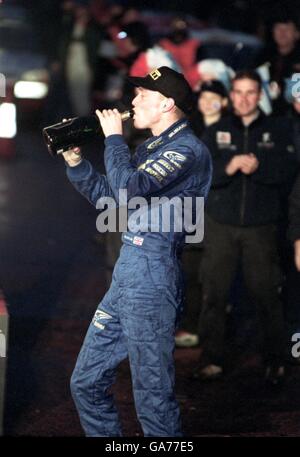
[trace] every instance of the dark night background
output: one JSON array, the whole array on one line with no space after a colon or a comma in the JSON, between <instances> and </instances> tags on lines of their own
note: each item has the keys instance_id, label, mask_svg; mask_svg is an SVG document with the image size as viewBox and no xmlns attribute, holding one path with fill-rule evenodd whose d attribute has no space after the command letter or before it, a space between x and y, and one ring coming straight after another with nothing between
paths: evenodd
<instances>
[{"instance_id":1,"label":"dark night background","mask_svg":"<svg viewBox=\"0 0 300 457\"><path fill-rule=\"evenodd\" d=\"M7 300L10 319L6 398L4 421L4 435L12 437L82 437L83 433L70 395L69 381L81 343L98 302L105 293L111 268L106 256L106 237L95 242L96 228L96 211L76 193L67 181L62 160L52 158L47 152L41 133L44 121L41 117L35 124L20 123L15 143L16 153L13 158L0 160L1 223L0 228L0 286ZM229 317L226 356L230 374L216 383L201 383L190 378L199 356L199 349L177 349L175 353L177 376L176 390L181 407L183 424L186 436L219 437L249 437L300 436L300 367L288 366L288 375L284 389L278 392L268 392L261 381L261 361L255 350L252 322L253 316L249 314L240 348L234 344L237 316ZM266 38L276 4L272 1L222 1L131 0L118 3L131 7L194 15L205 24L212 24L229 30L260 34L263 25ZM60 29L59 18L61 1L56 0L26 0L13 3L27 7L38 31L37 36L47 57L51 60L59 38ZM141 430L134 411L128 363L124 361L121 365L114 390L126 436L141 436ZM98 157L103 145L100 141L85 150L93 163L103 170L103 164ZM300 1L279 2L296 17L300 17Z\"/></svg>"}]
</instances>

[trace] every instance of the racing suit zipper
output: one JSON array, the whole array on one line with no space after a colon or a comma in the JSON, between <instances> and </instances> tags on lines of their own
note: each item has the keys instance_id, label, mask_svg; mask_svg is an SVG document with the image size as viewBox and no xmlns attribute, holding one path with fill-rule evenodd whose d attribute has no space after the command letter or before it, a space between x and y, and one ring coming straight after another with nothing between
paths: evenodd
<instances>
[{"instance_id":1,"label":"racing suit zipper","mask_svg":"<svg viewBox=\"0 0 300 457\"><path fill-rule=\"evenodd\" d=\"M246 192L247 180L247 176L243 174L242 177L242 196L241 203L240 220L242 226L244 222L245 209L246 203ZM248 153L248 126L246 126L245 128L244 126L243 145L243 153L246 154Z\"/></svg>"}]
</instances>

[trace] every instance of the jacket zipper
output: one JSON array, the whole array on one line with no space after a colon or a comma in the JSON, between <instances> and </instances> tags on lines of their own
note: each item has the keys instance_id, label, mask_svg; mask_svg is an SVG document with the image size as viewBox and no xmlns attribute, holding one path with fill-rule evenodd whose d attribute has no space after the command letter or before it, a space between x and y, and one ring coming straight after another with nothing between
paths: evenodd
<instances>
[{"instance_id":1,"label":"jacket zipper","mask_svg":"<svg viewBox=\"0 0 300 457\"><path fill-rule=\"evenodd\" d=\"M244 221L245 212L246 200L246 192L247 180L247 176L243 174L242 177L242 194L241 209L240 213L241 221L241 225L243 225ZM243 145L243 153L246 154L248 153L248 126L246 126L245 128L244 126Z\"/></svg>"}]
</instances>

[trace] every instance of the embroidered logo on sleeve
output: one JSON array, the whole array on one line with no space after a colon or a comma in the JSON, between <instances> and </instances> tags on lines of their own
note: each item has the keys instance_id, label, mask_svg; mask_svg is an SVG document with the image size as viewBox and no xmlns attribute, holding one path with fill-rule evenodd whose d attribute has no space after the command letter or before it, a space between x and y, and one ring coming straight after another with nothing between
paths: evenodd
<instances>
[{"instance_id":1,"label":"embroidered logo on sleeve","mask_svg":"<svg viewBox=\"0 0 300 457\"><path fill-rule=\"evenodd\" d=\"M166 158L174 165L178 168L182 168L181 162L182 164L185 160L186 162L186 156L174 151L167 151L162 154L165 158Z\"/></svg>"},{"instance_id":2,"label":"embroidered logo on sleeve","mask_svg":"<svg viewBox=\"0 0 300 457\"><path fill-rule=\"evenodd\" d=\"M145 170L145 172L146 172L157 179L160 183L162 181L163 177L153 169L149 167L148 166Z\"/></svg>"},{"instance_id":3,"label":"embroidered logo on sleeve","mask_svg":"<svg viewBox=\"0 0 300 457\"><path fill-rule=\"evenodd\" d=\"M110 319L112 319L112 316L101 310L96 310L96 311L92 320L93 325L102 330L105 328L105 327L106 326L99 321L104 321Z\"/></svg>"},{"instance_id":4,"label":"embroidered logo on sleeve","mask_svg":"<svg viewBox=\"0 0 300 457\"><path fill-rule=\"evenodd\" d=\"M148 144L147 149L147 150L151 150L157 147L163 143L163 139L164 138L160 137L159 138L155 140Z\"/></svg>"},{"instance_id":5,"label":"embroidered logo on sleeve","mask_svg":"<svg viewBox=\"0 0 300 457\"><path fill-rule=\"evenodd\" d=\"M154 161L155 160L151 159L153 160L149 159L147 160L145 160L147 161L138 166L138 170L144 170L147 166L148 165Z\"/></svg>"},{"instance_id":6,"label":"embroidered logo on sleeve","mask_svg":"<svg viewBox=\"0 0 300 457\"><path fill-rule=\"evenodd\" d=\"M153 167L158 173L164 177L167 176L168 173L160 166L157 163L153 163L152 165L152 169Z\"/></svg>"},{"instance_id":7,"label":"embroidered logo on sleeve","mask_svg":"<svg viewBox=\"0 0 300 457\"><path fill-rule=\"evenodd\" d=\"M167 161L163 159L159 159L158 162L159 163L162 165L164 165L162 166L168 170L168 171L173 172L175 171L174 167L170 165Z\"/></svg>"}]
</instances>

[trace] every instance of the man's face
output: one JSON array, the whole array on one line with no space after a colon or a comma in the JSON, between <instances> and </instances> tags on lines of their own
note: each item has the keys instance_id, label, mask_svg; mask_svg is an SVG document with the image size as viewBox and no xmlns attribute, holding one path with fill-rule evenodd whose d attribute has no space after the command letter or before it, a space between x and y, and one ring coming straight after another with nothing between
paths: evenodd
<instances>
[{"instance_id":1,"label":"man's face","mask_svg":"<svg viewBox=\"0 0 300 457\"><path fill-rule=\"evenodd\" d=\"M257 109L261 94L258 83L256 81L247 78L239 80L233 82L232 89L230 93L230 97L232 102L235 113L241 117L248 116L254 113Z\"/></svg>"},{"instance_id":2,"label":"man's face","mask_svg":"<svg viewBox=\"0 0 300 457\"><path fill-rule=\"evenodd\" d=\"M161 119L162 108L164 103L166 99L160 92L153 91L140 87L136 88L136 95L132 102L134 110L134 126L139 129L149 128L152 129Z\"/></svg>"},{"instance_id":3,"label":"man's face","mask_svg":"<svg viewBox=\"0 0 300 457\"><path fill-rule=\"evenodd\" d=\"M211 116L215 115L221 111L223 104L223 98L218 94L208 91L204 91L200 96L198 100L198 108L201 113L205 116Z\"/></svg>"},{"instance_id":4,"label":"man's face","mask_svg":"<svg viewBox=\"0 0 300 457\"><path fill-rule=\"evenodd\" d=\"M286 23L281 23L279 22L274 25L273 30L273 36L274 40L278 46L293 46L296 41L299 37L299 33L294 23L290 22Z\"/></svg>"}]
</instances>

